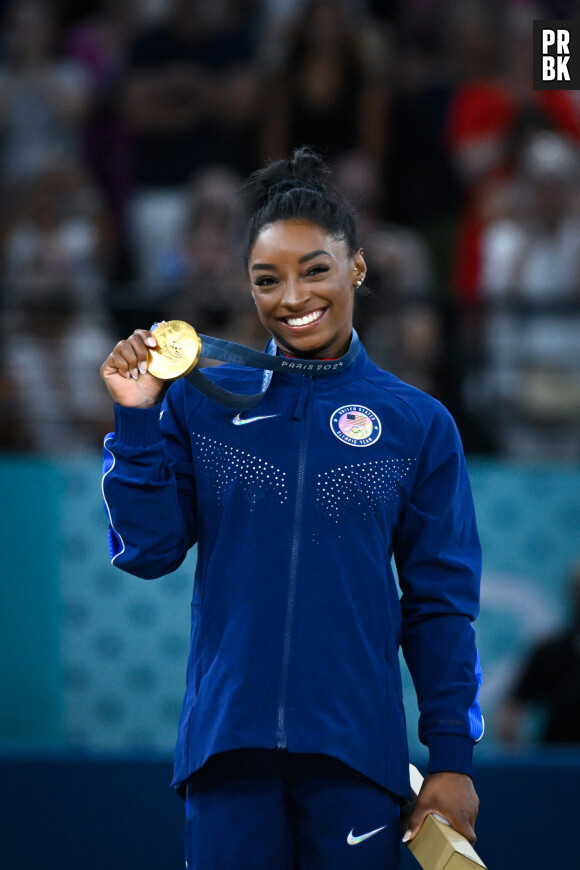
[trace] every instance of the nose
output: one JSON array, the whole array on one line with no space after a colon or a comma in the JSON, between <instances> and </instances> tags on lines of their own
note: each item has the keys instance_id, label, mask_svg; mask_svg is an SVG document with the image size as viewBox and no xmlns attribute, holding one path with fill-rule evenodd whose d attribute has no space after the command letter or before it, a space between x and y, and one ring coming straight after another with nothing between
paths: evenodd
<instances>
[{"instance_id":1,"label":"nose","mask_svg":"<svg viewBox=\"0 0 580 870\"><path fill-rule=\"evenodd\" d=\"M288 278L284 285L284 290L281 301L283 306L294 311L302 308L309 297L308 287L301 283L299 279Z\"/></svg>"}]
</instances>

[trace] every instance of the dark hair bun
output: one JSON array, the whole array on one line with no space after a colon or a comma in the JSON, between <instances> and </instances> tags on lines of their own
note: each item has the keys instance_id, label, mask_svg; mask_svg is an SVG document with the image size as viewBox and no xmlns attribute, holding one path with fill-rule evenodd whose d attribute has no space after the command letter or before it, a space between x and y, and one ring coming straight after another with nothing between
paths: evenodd
<instances>
[{"instance_id":1,"label":"dark hair bun","mask_svg":"<svg viewBox=\"0 0 580 870\"><path fill-rule=\"evenodd\" d=\"M298 188L310 189L326 195L330 194L329 181L331 173L330 168L319 154L306 144L294 150L291 159L272 162L256 172L250 177L249 184L262 202L279 193Z\"/></svg>"},{"instance_id":2,"label":"dark hair bun","mask_svg":"<svg viewBox=\"0 0 580 870\"><path fill-rule=\"evenodd\" d=\"M306 220L318 225L331 235L344 241L351 256L359 248L355 214L331 184L331 169L320 155L308 146L304 145L294 150L291 159L272 162L253 174L247 184L256 196L257 204L248 225L245 249L246 264L258 234L266 227L279 221L294 220Z\"/></svg>"}]
</instances>

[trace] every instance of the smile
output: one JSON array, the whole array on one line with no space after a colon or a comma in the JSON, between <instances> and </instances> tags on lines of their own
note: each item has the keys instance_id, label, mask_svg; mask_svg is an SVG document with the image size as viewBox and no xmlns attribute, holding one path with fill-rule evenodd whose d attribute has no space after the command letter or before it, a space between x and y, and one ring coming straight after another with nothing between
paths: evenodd
<instances>
[{"instance_id":1,"label":"smile","mask_svg":"<svg viewBox=\"0 0 580 870\"><path fill-rule=\"evenodd\" d=\"M293 329L302 328L309 326L320 321L326 312L326 309L319 309L309 313L300 317L286 317L281 321Z\"/></svg>"}]
</instances>

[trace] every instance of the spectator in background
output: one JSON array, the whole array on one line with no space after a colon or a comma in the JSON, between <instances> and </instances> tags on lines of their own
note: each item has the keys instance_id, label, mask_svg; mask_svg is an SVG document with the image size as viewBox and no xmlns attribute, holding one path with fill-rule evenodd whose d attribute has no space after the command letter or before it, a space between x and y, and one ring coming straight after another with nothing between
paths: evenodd
<instances>
[{"instance_id":1,"label":"spectator in background","mask_svg":"<svg viewBox=\"0 0 580 870\"><path fill-rule=\"evenodd\" d=\"M511 454L540 456L546 454L571 458L580 456L580 248L580 152L576 144L551 131L535 135L522 151L518 175L509 186L500 186L487 203L488 212L497 212L482 234L482 267L479 291L481 298L491 306L485 320L485 369L483 381L476 386L479 399L497 410L504 451Z\"/></svg>"},{"instance_id":2,"label":"spectator in background","mask_svg":"<svg viewBox=\"0 0 580 870\"><path fill-rule=\"evenodd\" d=\"M426 225L455 214L459 198L456 179L442 140L442 130L449 100L456 82L456 56L461 40L447 38L444 25L445 10L438 1L418 10L419 3L402 4L396 34L393 68L393 92L390 107L390 139L386 165L386 179L395 219L417 226Z\"/></svg>"},{"instance_id":3,"label":"spectator in background","mask_svg":"<svg viewBox=\"0 0 580 870\"><path fill-rule=\"evenodd\" d=\"M539 738L544 744L580 744L580 562L572 568L570 580L571 617L569 626L559 634L541 642L530 653L523 665L521 673L508 697L498 711L495 724L498 737L508 745L523 741L526 728L526 714L533 708L542 708L546 716Z\"/></svg>"},{"instance_id":4,"label":"spectator in background","mask_svg":"<svg viewBox=\"0 0 580 870\"><path fill-rule=\"evenodd\" d=\"M88 166L101 189L119 241L117 255L117 273L124 275L125 229L125 210L132 182L131 145L127 127L120 106L120 91L129 48L140 21L137 0L103 0L91 14L84 16L70 27L65 35L64 43L67 56L82 68L91 84L92 98L90 110L83 126L83 153Z\"/></svg>"},{"instance_id":5,"label":"spectator in background","mask_svg":"<svg viewBox=\"0 0 580 870\"><path fill-rule=\"evenodd\" d=\"M206 3L201 0L169 0L167 19L146 28L138 34L130 50L124 89L125 118L133 139L135 182L129 217L133 261L136 276L144 281L153 282L160 259L178 238L189 204L187 185L193 173L209 163L224 162L245 173L252 160L252 134L257 102L257 80L254 62L254 41L249 3Z\"/></svg>"},{"instance_id":6,"label":"spectator in background","mask_svg":"<svg viewBox=\"0 0 580 870\"><path fill-rule=\"evenodd\" d=\"M82 165L68 162L28 177L16 191L18 203L2 237L2 283L6 294L3 310L5 369L8 382L14 385L17 407L26 444L36 451L53 453L97 446L106 425L106 410L94 366L111 340L102 301L106 280L106 265L110 248L110 232L100 197Z\"/></svg>"},{"instance_id":7,"label":"spectator in background","mask_svg":"<svg viewBox=\"0 0 580 870\"><path fill-rule=\"evenodd\" d=\"M580 253L578 184L580 180L580 152L577 143L550 131L545 131L535 135L521 151L518 175L509 184L498 187L488 202L488 209L493 219L494 199L499 202L500 214L487 225L483 237L483 251L480 289L486 296L503 295L531 300L546 301L580 299Z\"/></svg>"},{"instance_id":8,"label":"spectator in background","mask_svg":"<svg viewBox=\"0 0 580 870\"><path fill-rule=\"evenodd\" d=\"M16 384L13 378L8 376L6 352L0 348L0 364L3 374L0 384L0 452L15 452L22 453L30 450L32 446L27 437L26 431L22 421L22 414L20 406L20 398Z\"/></svg>"},{"instance_id":9,"label":"spectator in background","mask_svg":"<svg viewBox=\"0 0 580 870\"><path fill-rule=\"evenodd\" d=\"M70 60L63 59L58 52L58 5L45 0L12 0L4 11L3 60L0 70L0 132L2 143L0 166L3 175L9 182L19 181L40 171L56 160L76 160L80 154L82 128L90 106L91 94L89 83L81 68Z\"/></svg>"},{"instance_id":10,"label":"spectator in background","mask_svg":"<svg viewBox=\"0 0 580 870\"><path fill-rule=\"evenodd\" d=\"M437 309L430 253L425 241L416 230L382 219L386 209L378 166L369 154L361 151L344 152L335 163L336 183L342 194L357 208L362 244L371 265L367 282L370 289L367 297L361 296L356 303L356 325L376 364L389 369L415 386L440 398L446 391L441 379L443 326Z\"/></svg>"},{"instance_id":11,"label":"spectator in background","mask_svg":"<svg viewBox=\"0 0 580 870\"><path fill-rule=\"evenodd\" d=\"M241 178L229 166L215 165L199 170L189 187L190 205L178 246L160 263L159 282L167 288L167 306L172 316L192 323L199 332L230 338L263 347L267 335L255 325L255 315L241 261L238 254L245 229L247 217L247 205L243 193Z\"/></svg>"},{"instance_id":12,"label":"spectator in background","mask_svg":"<svg viewBox=\"0 0 580 870\"><path fill-rule=\"evenodd\" d=\"M483 210L489 187L512 177L516 169L516 158L522 146L537 130L550 128L580 142L580 115L577 105L567 91L547 90L534 91L532 87L532 20L543 16L535 7L494 7L477 0L463 1L456 4L448 20L449 36L465 47L464 32L472 33L471 44L480 46L477 65L467 57L462 80L456 89L449 107L446 135L447 146L464 189L464 205L457 238L453 282L460 302L467 307L477 303L481 271L481 235L483 227Z\"/></svg>"},{"instance_id":13,"label":"spectator in background","mask_svg":"<svg viewBox=\"0 0 580 870\"><path fill-rule=\"evenodd\" d=\"M361 14L353 17L345 0L309 0L301 5L297 18L288 20L286 28L276 34L267 29L263 40L261 55L265 76L264 103L260 119L260 150L263 161L276 159L307 142L333 160L340 152L353 149L365 152L380 165L384 157L387 145L388 123L387 114L389 87L389 47L384 32L377 23Z\"/></svg>"}]
</instances>

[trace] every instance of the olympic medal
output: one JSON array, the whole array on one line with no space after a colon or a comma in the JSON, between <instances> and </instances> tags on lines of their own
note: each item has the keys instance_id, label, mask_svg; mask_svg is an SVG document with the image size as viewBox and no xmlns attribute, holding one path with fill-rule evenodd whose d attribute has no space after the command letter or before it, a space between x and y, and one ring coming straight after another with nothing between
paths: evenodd
<instances>
[{"instance_id":1,"label":"olympic medal","mask_svg":"<svg viewBox=\"0 0 580 870\"><path fill-rule=\"evenodd\" d=\"M150 349L148 353L148 369L149 373L163 380L171 380L188 374L196 366L201 354L201 340L193 327L181 319L161 322L153 331L158 344L156 348Z\"/></svg>"}]
</instances>

